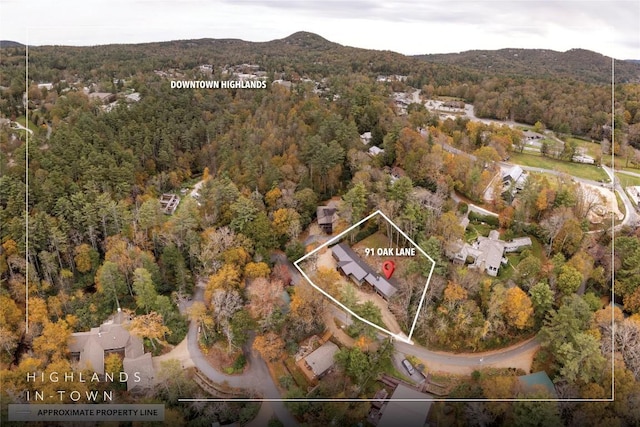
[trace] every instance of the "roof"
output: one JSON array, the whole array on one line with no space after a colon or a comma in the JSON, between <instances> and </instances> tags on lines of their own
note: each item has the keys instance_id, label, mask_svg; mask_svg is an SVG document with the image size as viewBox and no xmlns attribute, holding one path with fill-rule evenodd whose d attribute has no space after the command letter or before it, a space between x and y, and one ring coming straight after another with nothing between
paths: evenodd
<instances>
[{"instance_id":1,"label":"roof","mask_svg":"<svg viewBox=\"0 0 640 427\"><path fill-rule=\"evenodd\" d=\"M377 425L381 427L401 426L406 427L424 427L433 401L401 401L401 399L432 399L431 395L420 392L401 383L396 388L386 406L382 409L383 413Z\"/></svg>"},{"instance_id":2,"label":"roof","mask_svg":"<svg viewBox=\"0 0 640 427\"><path fill-rule=\"evenodd\" d=\"M395 294L397 290L392 284L372 269L368 264L364 262L352 248L342 242L331 247L332 253L338 262L338 266L346 276L352 275L356 280L360 281L364 280L388 298Z\"/></svg>"},{"instance_id":3,"label":"roof","mask_svg":"<svg viewBox=\"0 0 640 427\"><path fill-rule=\"evenodd\" d=\"M332 224L334 215L336 212L336 208L327 206L317 206L317 211L318 225L328 224Z\"/></svg>"},{"instance_id":4,"label":"roof","mask_svg":"<svg viewBox=\"0 0 640 427\"><path fill-rule=\"evenodd\" d=\"M153 385L154 373L151 353L146 353L136 358L132 358L126 357L123 361L123 371L127 373L127 389L131 391L137 388L145 389Z\"/></svg>"},{"instance_id":5,"label":"roof","mask_svg":"<svg viewBox=\"0 0 640 427\"><path fill-rule=\"evenodd\" d=\"M545 371L540 371L535 373L518 377L518 381L523 390L526 393L534 392L538 390L542 389L550 393L551 397L556 398L558 397L555 387L553 383Z\"/></svg>"},{"instance_id":6,"label":"roof","mask_svg":"<svg viewBox=\"0 0 640 427\"><path fill-rule=\"evenodd\" d=\"M368 274L365 278L366 281L382 293L387 297L390 297L396 293L397 289L386 280L386 279L379 275L372 274Z\"/></svg>"},{"instance_id":7,"label":"roof","mask_svg":"<svg viewBox=\"0 0 640 427\"><path fill-rule=\"evenodd\" d=\"M516 165L512 167L512 168L505 172L503 172L502 176L503 180L505 179L509 179L515 181L516 181L520 178L524 171L523 170L519 165Z\"/></svg>"},{"instance_id":8,"label":"roof","mask_svg":"<svg viewBox=\"0 0 640 427\"><path fill-rule=\"evenodd\" d=\"M384 150L376 146L373 146L369 148L368 153L373 156L378 155L385 152L384 151Z\"/></svg>"},{"instance_id":9,"label":"roof","mask_svg":"<svg viewBox=\"0 0 640 427\"><path fill-rule=\"evenodd\" d=\"M328 369L332 367L334 363L334 356L339 350L338 346L330 341L327 342L314 351L305 358L306 362L317 377L325 373Z\"/></svg>"},{"instance_id":10,"label":"roof","mask_svg":"<svg viewBox=\"0 0 640 427\"><path fill-rule=\"evenodd\" d=\"M105 374L104 367L105 352L124 351L123 367L129 378L128 386L145 387L152 384L145 381L145 377L153 378L153 369L150 353L144 353L143 341L138 337L131 334L124 326L129 320L125 313L120 312L98 327L93 328L89 331L73 333L68 342L70 352L79 354L79 368L90 369L101 375ZM129 384L139 377L143 378L136 383Z\"/></svg>"},{"instance_id":11,"label":"roof","mask_svg":"<svg viewBox=\"0 0 640 427\"><path fill-rule=\"evenodd\" d=\"M359 281L363 280L369 273L369 268L349 246L343 243L339 243L331 248L332 254L338 261L338 265L345 275L352 275Z\"/></svg>"},{"instance_id":12,"label":"roof","mask_svg":"<svg viewBox=\"0 0 640 427\"><path fill-rule=\"evenodd\" d=\"M476 265L480 266L484 263L485 268L493 267L497 270L501 265L504 249L504 242L500 240L496 240L480 236L478 239L478 248L481 252L476 261Z\"/></svg>"}]
</instances>

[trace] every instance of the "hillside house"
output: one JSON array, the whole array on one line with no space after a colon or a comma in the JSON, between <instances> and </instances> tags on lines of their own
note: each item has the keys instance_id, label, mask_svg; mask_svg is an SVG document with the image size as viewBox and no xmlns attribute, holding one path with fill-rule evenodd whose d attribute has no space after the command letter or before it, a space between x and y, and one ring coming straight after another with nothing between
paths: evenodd
<instances>
[{"instance_id":1,"label":"hillside house","mask_svg":"<svg viewBox=\"0 0 640 427\"><path fill-rule=\"evenodd\" d=\"M333 227L337 218L337 208L334 206L317 206L317 218L318 224L320 228L324 233L329 234L333 234Z\"/></svg>"},{"instance_id":2,"label":"hillside house","mask_svg":"<svg viewBox=\"0 0 640 427\"><path fill-rule=\"evenodd\" d=\"M376 272L366 263L346 244L341 243L331 247L333 257L337 262L337 267L345 276L350 278L360 287L364 282L372 287L375 292L387 301L397 292L397 289L386 279Z\"/></svg>"},{"instance_id":3,"label":"hillside house","mask_svg":"<svg viewBox=\"0 0 640 427\"><path fill-rule=\"evenodd\" d=\"M102 92L93 92L88 94L89 99L93 101L93 100L97 100L103 104L108 104L113 102L116 101L116 95L112 93Z\"/></svg>"},{"instance_id":4,"label":"hillside house","mask_svg":"<svg viewBox=\"0 0 640 427\"><path fill-rule=\"evenodd\" d=\"M173 194L166 193L161 196L160 200L161 208L164 213L168 215L173 214L177 208L180 201L180 199L177 195Z\"/></svg>"},{"instance_id":5,"label":"hillside house","mask_svg":"<svg viewBox=\"0 0 640 427\"><path fill-rule=\"evenodd\" d=\"M390 398L385 405L380 408L381 415L377 424L378 427L394 426L413 427L425 427L432 403L433 396L419 391L404 384L400 383L396 388Z\"/></svg>"}]
</instances>

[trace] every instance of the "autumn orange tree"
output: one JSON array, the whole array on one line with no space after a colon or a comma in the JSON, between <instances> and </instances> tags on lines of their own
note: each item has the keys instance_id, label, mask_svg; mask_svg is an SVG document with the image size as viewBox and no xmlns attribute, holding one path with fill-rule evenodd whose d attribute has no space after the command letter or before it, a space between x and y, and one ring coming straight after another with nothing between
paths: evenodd
<instances>
[{"instance_id":1,"label":"autumn orange tree","mask_svg":"<svg viewBox=\"0 0 640 427\"><path fill-rule=\"evenodd\" d=\"M253 343L253 347L265 360L274 361L280 358L284 354L285 344L282 338L277 334L273 332L267 332L266 334L257 336Z\"/></svg>"}]
</instances>

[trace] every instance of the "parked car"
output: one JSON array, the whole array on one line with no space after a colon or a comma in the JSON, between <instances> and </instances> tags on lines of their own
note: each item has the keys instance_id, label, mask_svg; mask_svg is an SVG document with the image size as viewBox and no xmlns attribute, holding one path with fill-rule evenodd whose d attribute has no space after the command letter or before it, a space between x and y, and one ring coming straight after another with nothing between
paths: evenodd
<instances>
[{"instance_id":1,"label":"parked car","mask_svg":"<svg viewBox=\"0 0 640 427\"><path fill-rule=\"evenodd\" d=\"M414 375L412 374L416 371L415 370L413 366L407 359L403 359L402 362L402 364L409 374L410 375Z\"/></svg>"}]
</instances>

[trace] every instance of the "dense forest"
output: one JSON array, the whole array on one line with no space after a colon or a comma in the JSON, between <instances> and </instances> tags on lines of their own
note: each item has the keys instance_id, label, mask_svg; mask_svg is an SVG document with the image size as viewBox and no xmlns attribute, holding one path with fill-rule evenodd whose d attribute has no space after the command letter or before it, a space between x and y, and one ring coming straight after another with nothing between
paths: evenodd
<instances>
[{"instance_id":1,"label":"dense forest","mask_svg":"<svg viewBox=\"0 0 640 427\"><path fill-rule=\"evenodd\" d=\"M134 45L114 45L86 48L55 46L29 47L29 82L25 85L25 47L4 47L0 63L0 115L31 129L27 132L4 125L0 134L0 306L0 366L9 382L33 367L68 363L65 348L51 345L67 339L72 332L90 330L122 307L150 323L139 332L156 354L180 342L186 335L189 317L202 323L204 346L220 345L224 352L238 356L249 341L265 360L295 354L302 339L322 331L325 301L308 286L289 287L290 275L275 259L284 253L293 262L309 250L303 242L319 205L330 199L340 201L339 219L348 224L380 208L437 262L415 338L430 349L476 351L501 347L538 334L542 346L533 364L548 373L567 398L608 398L610 382L616 381L616 403L604 403L593 417L609 425L633 425L640 389L640 338L639 236L637 228L623 227L615 235L586 221L595 203L570 176L532 175L515 201L499 197L484 206L499 215L495 218L468 213L468 203L483 204L483 193L499 170L497 163L519 149L523 130L499 124L484 124L461 117L442 119L415 102L401 115L392 94L420 90L425 99L451 97L474 104L477 117L505 119L552 130L560 139L575 136L600 142L614 140L613 152L633 165L640 145L640 86L631 80L638 67L623 65L612 111L611 85L600 78L601 61L584 71L574 64L589 64L589 54L576 51L561 69L537 62L547 74L497 67L490 75L464 61L436 63L393 53L343 47L308 33L297 33L285 39L260 44L234 40L196 40ZM518 268L494 277L447 261L446 244L470 237L459 221L466 215L478 234L498 229L505 240L530 235L535 245L509 258ZM318 388L321 395L355 397L372 391L368 373L382 371L390 362L387 346L371 350L364 346L341 350L336 360L347 378ZM263 90L171 90L170 79L228 79L227 70L248 70L255 63L270 84ZM491 405L458 407L460 417L507 425L532 409ZM496 391L506 376L468 383L454 390L455 398L506 397ZM314 426L335 419L352 422L346 407L332 414L300 405L291 410ZM411 320L418 289L406 288L389 306L400 322ZM566 404L548 419L579 426L586 419L581 406ZM204 288L204 302L184 316L176 305L192 295L197 284ZM181 195L180 207L171 215L163 214L159 198L164 192ZM608 323L612 270L615 274L616 329ZM370 156L359 135L371 131L371 144L384 149L384 155ZM117 101L109 110L92 93L112 93ZM180 408L185 419L197 419L200 407ZM427 266L415 264L406 279L423 275ZM617 351L615 380L611 378L611 350ZM292 297L288 309L283 309L280 296L284 291ZM381 84L378 75L407 76ZM27 296L29 301L29 330L24 323ZM139 101L126 102L126 94L139 93ZM291 387L290 397L301 397L302 390ZM211 74L203 73L201 64L212 64ZM398 180L389 173L392 168L403 172ZM164 389L156 399L176 391ZM238 408L226 408L238 419ZM197 197L189 196L198 181ZM9 384L8 395L20 389Z\"/></svg>"}]
</instances>

